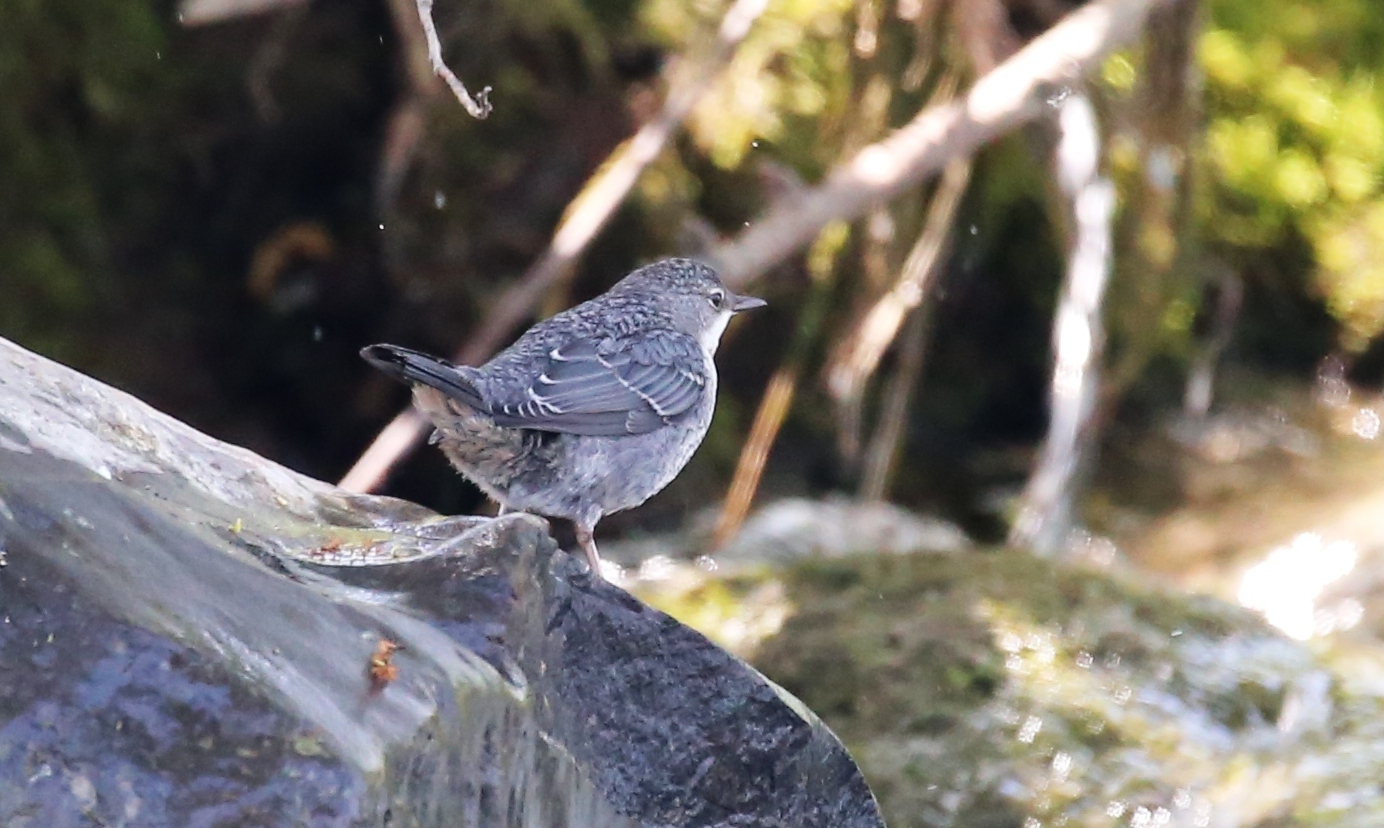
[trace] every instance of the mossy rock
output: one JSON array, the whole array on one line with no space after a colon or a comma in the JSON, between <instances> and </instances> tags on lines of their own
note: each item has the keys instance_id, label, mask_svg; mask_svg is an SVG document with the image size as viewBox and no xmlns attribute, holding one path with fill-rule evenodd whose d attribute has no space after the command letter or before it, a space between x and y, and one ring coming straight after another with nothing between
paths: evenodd
<instances>
[{"instance_id":1,"label":"mossy rock","mask_svg":"<svg viewBox=\"0 0 1384 828\"><path fill-rule=\"evenodd\" d=\"M1157 825L1181 826L1384 825L1384 752L1375 747L1381 734L1380 658L1291 641L1248 612L1217 600L1162 589L1128 575L1041 560L1022 552L996 551L959 554L879 555L803 562L792 568L724 576L648 597L674 614L689 615L715 638L724 630L761 670L817 711L854 750L893 828ZM766 595L784 620L777 631L748 644L742 633L767 616ZM689 612L701 594L717 596L716 613ZM746 600L737 610L727 603L737 595Z\"/></svg>"}]
</instances>

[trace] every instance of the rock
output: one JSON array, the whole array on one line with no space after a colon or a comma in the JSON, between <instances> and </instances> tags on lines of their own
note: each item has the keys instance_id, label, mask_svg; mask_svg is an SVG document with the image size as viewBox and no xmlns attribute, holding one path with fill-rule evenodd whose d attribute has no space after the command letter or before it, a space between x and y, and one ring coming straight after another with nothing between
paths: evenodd
<instances>
[{"instance_id":1,"label":"rock","mask_svg":"<svg viewBox=\"0 0 1384 828\"><path fill-rule=\"evenodd\" d=\"M877 554L811 560L775 570L707 574L691 593L645 584L649 600L690 617L713 618L703 607L721 604L708 634L733 641L764 612L761 596L774 591L783 610L778 629L746 649L753 664L817 710L856 753L891 828L1164 825L1173 828L1384 825L1384 657L1361 640L1297 642L1281 634L1256 614L1219 600L1158 587L1136 573L1043 560L1017 550L977 550L969 553Z\"/></svg>"},{"instance_id":2,"label":"rock","mask_svg":"<svg viewBox=\"0 0 1384 828\"><path fill-rule=\"evenodd\" d=\"M839 496L819 500L793 497L775 500L757 509L723 548L706 555L721 507L704 510L697 515L689 531L676 534L649 535L602 544L602 557L621 565L627 578L656 580L667 574L667 564L695 560L704 568L779 565L807 558L842 557L867 552L902 554L921 552L957 552L971 548L972 542L958 525L939 518L916 514L890 503L858 501ZM653 572L640 571L652 562Z\"/></svg>"},{"instance_id":3,"label":"rock","mask_svg":"<svg viewBox=\"0 0 1384 828\"><path fill-rule=\"evenodd\" d=\"M125 395L0 340L0 824L12 828L98 824L147 828L196 826L881 826L876 807L859 771L834 736L802 705L699 634L585 572L584 566L555 547L542 522L522 514L499 519L443 518L399 500L351 495L196 432Z\"/></svg>"},{"instance_id":4,"label":"rock","mask_svg":"<svg viewBox=\"0 0 1384 828\"><path fill-rule=\"evenodd\" d=\"M957 525L940 519L918 515L889 503L856 501L844 498L815 501L799 498L786 498L772 503L753 514L738 534L716 557L724 561L776 561L781 563L812 557L841 557L866 552L901 554L921 552L959 552L971 547L971 541Z\"/></svg>"}]
</instances>

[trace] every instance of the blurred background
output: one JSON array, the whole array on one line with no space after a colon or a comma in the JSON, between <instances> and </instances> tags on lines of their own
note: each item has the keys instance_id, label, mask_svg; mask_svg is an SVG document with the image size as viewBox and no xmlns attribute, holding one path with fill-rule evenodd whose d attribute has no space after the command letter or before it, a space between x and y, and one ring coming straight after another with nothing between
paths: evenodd
<instances>
[{"instance_id":1,"label":"blurred background","mask_svg":"<svg viewBox=\"0 0 1384 828\"><path fill-rule=\"evenodd\" d=\"M1141 574L1255 609L1290 639L1356 631L1372 653L1383 625L1384 457L1377 445L1384 405L1384 18L1371 0L1182 0L1157 4L1136 35L1069 83L1045 88L1041 114L972 148L946 148L919 183L841 213L752 269L727 258L729 275L771 305L733 325L719 353L723 387L711 434L685 474L644 508L601 522L602 541L628 540L624 563L638 565L642 540L676 534L674 558L697 559L732 541L746 516L791 497L832 505L834 520L902 526L922 512L979 542ZM943 107L1081 5L1063 0L776 0L765 3L672 0L438 0L434 16L449 65L474 93L491 86L489 117L474 119L433 75L413 0L10 0L0 47L0 335L100 378L203 430L321 479L341 480L407 401L407 391L366 367L356 351L376 341L481 357L535 319L601 292L634 266L672 254L722 258L766 216L808 197L855 155L935 108ZM408 439L358 485L455 514L489 507L433 450L411 451ZM654 123L668 128L607 215L591 205L603 176L630 160L632 135ZM607 223L555 254L554 231L594 210ZM1140 17L1155 3L1103 4ZM503 335L496 344L476 339L489 323ZM1133 821L1134 803L1110 820Z\"/></svg>"},{"instance_id":2,"label":"blurred background","mask_svg":"<svg viewBox=\"0 0 1384 828\"><path fill-rule=\"evenodd\" d=\"M406 392L366 369L356 350L378 340L455 354L547 249L556 224L599 169L690 74L714 79L583 252L502 330L501 345L527 322L602 291L630 268L662 255L703 255L930 105L946 103L1072 7L1030 0L769 2L733 51L709 56L725 6L658 0L439 4L435 17L453 67L474 89L493 85L494 114L473 120L428 71L416 7L410 2L56 0L15 5L0 45L0 77L8 90L0 143L0 334L119 386L200 428L322 479L341 479L385 422L406 404ZM1094 379L1070 484L1085 498L1076 520L1102 528L1183 502L1198 483L1172 462L1184 448L1295 457L1289 426L1314 413L1312 394L1343 403L1377 390L1384 365L1375 337L1384 320L1384 106L1377 85L1384 25L1368 4L1219 1L1164 10L1140 40L1101 63L1085 85L1053 93L1054 112L1072 96L1090 103L1099 178L1114 181L1109 289L1095 299L1108 346L1078 368ZM721 357L725 388L711 438L674 490L605 531L674 526L694 507L722 500L758 412L767 465L747 496L862 494L945 516L986 541L1009 534L1048 431L1055 309L1064 294L1076 232L1055 149L1066 122L1054 117L1000 136L947 175L831 224L752 283L773 305L734 328ZM413 452L373 485L451 513L479 508L483 500L432 452Z\"/></svg>"}]
</instances>

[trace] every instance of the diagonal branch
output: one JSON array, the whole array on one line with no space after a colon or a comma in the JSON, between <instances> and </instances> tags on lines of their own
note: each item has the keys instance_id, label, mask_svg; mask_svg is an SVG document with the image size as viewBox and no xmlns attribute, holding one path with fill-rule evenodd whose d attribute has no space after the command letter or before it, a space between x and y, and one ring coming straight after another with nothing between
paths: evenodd
<instances>
[{"instance_id":1,"label":"diagonal branch","mask_svg":"<svg viewBox=\"0 0 1384 828\"><path fill-rule=\"evenodd\" d=\"M925 306L913 310L901 337L899 362L882 395L881 410L871 441L865 452L859 491L861 501L886 501L890 483L895 471L904 441L910 403L921 376L927 348L929 308Z\"/></svg>"},{"instance_id":2,"label":"diagonal branch","mask_svg":"<svg viewBox=\"0 0 1384 828\"><path fill-rule=\"evenodd\" d=\"M714 258L728 284L739 289L812 240L829 222L854 219L875 205L899 195L940 171L951 159L971 155L983 145L1025 123L1055 111L1055 107L1082 78L1092 73L1108 54L1136 39L1151 11L1170 0L1096 0L1076 10L977 81L961 100L924 110L909 123L832 170L821 184L805 191L800 197L775 205L769 213L715 253Z\"/></svg>"},{"instance_id":3,"label":"diagonal branch","mask_svg":"<svg viewBox=\"0 0 1384 828\"><path fill-rule=\"evenodd\" d=\"M910 252L894 285L872 305L856 328L838 344L827 369L828 391L839 404L846 404L864 394L865 385L908 317L924 300L930 290L971 172L970 158L956 158L949 164L930 205L923 230Z\"/></svg>"}]
</instances>

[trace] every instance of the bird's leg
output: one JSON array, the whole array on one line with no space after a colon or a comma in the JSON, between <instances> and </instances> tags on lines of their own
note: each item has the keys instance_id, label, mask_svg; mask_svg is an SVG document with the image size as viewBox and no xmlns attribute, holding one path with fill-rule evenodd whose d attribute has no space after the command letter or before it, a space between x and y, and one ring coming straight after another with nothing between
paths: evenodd
<instances>
[{"instance_id":1,"label":"bird's leg","mask_svg":"<svg viewBox=\"0 0 1384 828\"><path fill-rule=\"evenodd\" d=\"M600 558L594 538L594 528L579 521L575 522L576 536L578 543L581 548L592 571L596 576L601 577Z\"/></svg>"}]
</instances>

